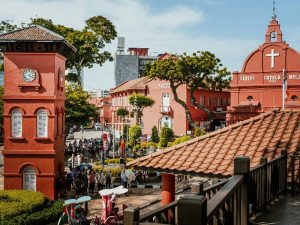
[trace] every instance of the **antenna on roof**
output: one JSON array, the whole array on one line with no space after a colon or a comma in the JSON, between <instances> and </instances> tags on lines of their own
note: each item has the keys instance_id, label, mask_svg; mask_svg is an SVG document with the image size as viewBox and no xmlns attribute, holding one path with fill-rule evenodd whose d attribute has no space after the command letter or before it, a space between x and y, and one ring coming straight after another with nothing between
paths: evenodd
<instances>
[{"instance_id":1,"label":"antenna on roof","mask_svg":"<svg viewBox=\"0 0 300 225\"><path fill-rule=\"evenodd\" d=\"M275 0L273 0L273 12L272 19L276 20L275 19L277 18L276 12L275 9L276 11L275 4Z\"/></svg>"}]
</instances>

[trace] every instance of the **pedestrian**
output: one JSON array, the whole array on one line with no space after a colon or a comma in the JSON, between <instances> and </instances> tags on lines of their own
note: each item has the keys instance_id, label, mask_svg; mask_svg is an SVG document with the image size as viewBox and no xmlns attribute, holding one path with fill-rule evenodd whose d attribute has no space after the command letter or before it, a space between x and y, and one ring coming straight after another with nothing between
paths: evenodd
<instances>
[{"instance_id":1,"label":"pedestrian","mask_svg":"<svg viewBox=\"0 0 300 225\"><path fill-rule=\"evenodd\" d=\"M76 177L74 183L75 188L75 192L76 198L77 198L82 195L84 186L83 177L81 173L79 173Z\"/></svg>"},{"instance_id":2,"label":"pedestrian","mask_svg":"<svg viewBox=\"0 0 300 225\"><path fill-rule=\"evenodd\" d=\"M123 187L127 189L128 187L128 179L125 173L125 170L123 170L123 172L121 174L121 179Z\"/></svg>"},{"instance_id":3,"label":"pedestrian","mask_svg":"<svg viewBox=\"0 0 300 225\"><path fill-rule=\"evenodd\" d=\"M98 192L102 189L101 186L101 172L97 171L95 175L96 181Z\"/></svg>"},{"instance_id":4,"label":"pedestrian","mask_svg":"<svg viewBox=\"0 0 300 225\"><path fill-rule=\"evenodd\" d=\"M93 170L91 170L88 177L88 183L89 191L90 193L94 193L95 185L95 174Z\"/></svg>"},{"instance_id":5,"label":"pedestrian","mask_svg":"<svg viewBox=\"0 0 300 225\"><path fill-rule=\"evenodd\" d=\"M106 174L105 181L106 189L110 189L111 187L111 176L109 172Z\"/></svg>"}]
</instances>

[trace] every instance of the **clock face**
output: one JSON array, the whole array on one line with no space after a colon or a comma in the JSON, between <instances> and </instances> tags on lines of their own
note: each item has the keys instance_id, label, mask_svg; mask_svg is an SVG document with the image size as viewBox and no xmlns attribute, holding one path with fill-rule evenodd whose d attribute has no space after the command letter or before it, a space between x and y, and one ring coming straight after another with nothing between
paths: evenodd
<instances>
[{"instance_id":1,"label":"clock face","mask_svg":"<svg viewBox=\"0 0 300 225\"><path fill-rule=\"evenodd\" d=\"M31 82L35 80L36 76L36 72L34 70L30 69L26 69L24 70L23 70L22 74L23 80L27 82Z\"/></svg>"},{"instance_id":2,"label":"clock face","mask_svg":"<svg viewBox=\"0 0 300 225\"><path fill-rule=\"evenodd\" d=\"M271 42L276 42L277 40L277 33L275 32L271 32L270 37L271 35L270 39L271 37Z\"/></svg>"}]
</instances>

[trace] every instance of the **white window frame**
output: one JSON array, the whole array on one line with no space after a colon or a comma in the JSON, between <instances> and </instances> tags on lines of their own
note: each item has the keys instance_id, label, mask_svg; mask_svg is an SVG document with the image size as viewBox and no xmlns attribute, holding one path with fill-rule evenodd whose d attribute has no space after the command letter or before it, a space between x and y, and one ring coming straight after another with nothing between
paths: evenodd
<instances>
[{"instance_id":1,"label":"white window frame","mask_svg":"<svg viewBox=\"0 0 300 225\"><path fill-rule=\"evenodd\" d=\"M14 109L11 116L11 133L12 137L19 138L23 137L22 136L22 111L19 109Z\"/></svg>"},{"instance_id":2,"label":"white window frame","mask_svg":"<svg viewBox=\"0 0 300 225\"><path fill-rule=\"evenodd\" d=\"M47 110L43 109L39 109L37 113L37 128L36 126L37 136L39 138L47 138L48 136L48 115ZM44 126L45 127L40 127L40 126ZM42 120L44 121L39 121Z\"/></svg>"},{"instance_id":3,"label":"white window frame","mask_svg":"<svg viewBox=\"0 0 300 225\"><path fill-rule=\"evenodd\" d=\"M29 166L23 169L23 190L29 190L36 191L36 173L33 167Z\"/></svg>"}]
</instances>

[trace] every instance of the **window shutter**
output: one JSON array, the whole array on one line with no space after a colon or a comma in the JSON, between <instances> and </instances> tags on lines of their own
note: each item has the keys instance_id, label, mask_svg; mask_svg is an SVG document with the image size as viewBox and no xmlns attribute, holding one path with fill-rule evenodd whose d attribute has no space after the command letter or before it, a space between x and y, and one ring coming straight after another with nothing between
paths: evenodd
<instances>
[{"instance_id":1,"label":"window shutter","mask_svg":"<svg viewBox=\"0 0 300 225\"><path fill-rule=\"evenodd\" d=\"M37 117L37 137L48 137L48 116L46 111L44 110L40 110L39 112L38 110Z\"/></svg>"},{"instance_id":2,"label":"window shutter","mask_svg":"<svg viewBox=\"0 0 300 225\"><path fill-rule=\"evenodd\" d=\"M14 110L12 114L12 137L22 137L22 114L20 110Z\"/></svg>"}]
</instances>

